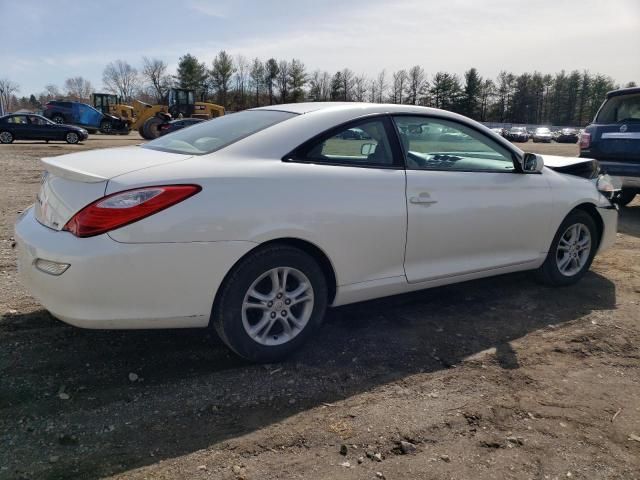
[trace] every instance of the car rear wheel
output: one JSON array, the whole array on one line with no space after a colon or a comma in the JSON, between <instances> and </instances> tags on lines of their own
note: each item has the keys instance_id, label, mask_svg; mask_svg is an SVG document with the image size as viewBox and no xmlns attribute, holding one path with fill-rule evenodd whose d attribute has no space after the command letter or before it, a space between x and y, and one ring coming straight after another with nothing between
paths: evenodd
<instances>
[{"instance_id":1,"label":"car rear wheel","mask_svg":"<svg viewBox=\"0 0 640 480\"><path fill-rule=\"evenodd\" d=\"M613 201L620 206L625 206L632 202L638 192L632 189L623 189L622 191Z\"/></svg>"},{"instance_id":2,"label":"car rear wheel","mask_svg":"<svg viewBox=\"0 0 640 480\"><path fill-rule=\"evenodd\" d=\"M70 144L77 144L80 140L78 133L74 132L68 132L65 136L65 141Z\"/></svg>"},{"instance_id":3,"label":"car rear wheel","mask_svg":"<svg viewBox=\"0 0 640 480\"><path fill-rule=\"evenodd\" d=\"M65 120L63 116L61 115L54 115L51 120L56 123L59 124L64 124L65 122Z\"/></svg>"},{"instance_id":4,"label":"car rear wheel","mask_svg":"<svg viewBox=\"0 0 640 480\"><path fill-rule=\"evenodd\" d=\"M588 213L580 210L575 210L567 216L560 226L554 238L544 263L537 271L537 277L543 283L553 286L561 286L574 284L584 275L589 268L595 255L599 241L599 234L593 219Z\"/></svg>"},{"instance_id":5,"label":"car rear wheel","mask_svg":"<svg viewBox=\"0 0 640 480\"><path fill-rule=\"evenodd\" d=\"M9 144L13 142L14 141L14 137L12 133L7 131L4 131L0 132L0 143L5 144Z\"/></svg>"},{"instance_id":6,"label":"car rear wheel","mask_svg":"<svg viewBox=\"0 0 640 480\"><path fill-rule=\"evenodd\" d=\"M241 261L228 276L220 290L213 308L211 323L222 340L239 356L254 362L269 362L278 361L301 346L321 324L327 305L327 289L326 280L320 267L314 259L299 249L287 246L273 245L257 251Z\"/></svg>"}]
</instances>

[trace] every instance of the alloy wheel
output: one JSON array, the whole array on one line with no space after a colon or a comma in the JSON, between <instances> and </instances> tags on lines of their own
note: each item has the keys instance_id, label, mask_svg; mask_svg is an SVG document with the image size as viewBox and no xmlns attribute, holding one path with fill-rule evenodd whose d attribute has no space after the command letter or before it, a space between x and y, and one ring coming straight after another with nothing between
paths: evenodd
<instances>
[{"instance_id":1,"label":"alloy wheel","mask_svg":"<svg viewBox=\"0 0 640 480\"><path fill-rule=\"evenodd\" d=\"M314 305L314 293L312 285L306 275L297 269L286 267L278 267L269 270L258 277L251 285L245 294L242 306L242 321L245 331L251 339L262 345L269 346L281 345L290 341L294 338L305 328L311 317Z\"/></svg>"},{"instance_id":2,"label":"alloy wheel","mask_svg":"<svg viewBox=\"0 0 640 480\"><path fill-rule=\"evenodd\" d=\"M562 275L569 277L573 276L580 272L587 263L591 252L592 244L591 234L587 226L581 223L577 223L568 227L562 235L558 243L556 254L556 262L558 269Z\"/></svg>"}]
</instances>

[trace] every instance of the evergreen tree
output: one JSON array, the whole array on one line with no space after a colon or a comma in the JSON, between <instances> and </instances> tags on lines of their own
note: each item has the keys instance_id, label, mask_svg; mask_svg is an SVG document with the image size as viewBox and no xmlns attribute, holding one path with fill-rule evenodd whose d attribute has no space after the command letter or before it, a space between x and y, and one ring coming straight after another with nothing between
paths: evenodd
<instances>
[{"instance_id":1,"label":"evergreen tree","mask_svg":"<svg viewBox=\"0 0 640 480\"><path fill-rule=\"evenodd\" d=\"M211 82L217 94L219 104L226 107L228 104L228 96L231 80L235 71L233 60L223 49L216 57L213 61L213 67L210 73L211 78Z\"/></svg>"},{"instance_id":2,"label":"evergreen tree","mask_svg":"<svg viewBox=\"0 0 640 480\"><path fill-rule=\"evenodd\" d=\"M180 57L175 78L179 88L190 89L194 90L197 96L201 95L206 90L207 74L207 69L204 63L200 63L195 56L187 53L185 56Z\"/></svg>"}]
</instances>

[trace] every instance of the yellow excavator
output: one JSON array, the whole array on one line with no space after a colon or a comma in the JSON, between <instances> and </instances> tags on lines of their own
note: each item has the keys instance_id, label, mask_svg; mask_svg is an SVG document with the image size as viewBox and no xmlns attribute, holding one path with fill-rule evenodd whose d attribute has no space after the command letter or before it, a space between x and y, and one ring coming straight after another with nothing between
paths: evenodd
<instances>
[{"instance_id":1,"label":"yellow excavator","mask_svg":"<svg viewBox=\"0 0 640 480\"><path fill-rule=\"evenodd\" d=\"M142 137L148 140L159 137L159 126L168 121L179 118L193 118L210 119L225 115L225 108L216 104L205 102L195 102L195 90L187 89L173 88L169 90L168 105L152 105L135 99L131 105L123 104L116 95L102 94L94 94L94 107L106 113L102 108L106 108L109 113L128 123L130 129L137 130ZM101 108L96 106L97 101Z\"/></svg>"}]
</instances>

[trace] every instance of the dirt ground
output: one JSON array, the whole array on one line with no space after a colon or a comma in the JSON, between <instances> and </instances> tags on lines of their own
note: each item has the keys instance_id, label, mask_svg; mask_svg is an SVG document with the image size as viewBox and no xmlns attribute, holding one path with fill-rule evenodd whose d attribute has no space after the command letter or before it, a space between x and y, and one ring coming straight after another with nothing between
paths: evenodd
<instances>
[{"instance_id":1,"label":"dirt ground","mask_svg":"<svg viewBox=\"0 0 640 480\"><path fill-rule=\"evenodd\" d=\"M591 272L577 286L561 289L542 288L523 273L430 290L331 310L316 340L285 363L262 366L246 364L230 354L216 337L206 330L118 332L79 330L52 319L16 280L15 256L11 247L12 225L17 214L33 202L42 170L37 158L86 149L139 143L137 135L110 138L96 135L82 145L19 143L0 147L0 479L77 479L107 477L121 479L551 479L640 479L640 201L621 211L618 241L613 249L597 257ZM529 144L525 148L542 153L576 155L577 145Z\"/></svg>"}]
</instances>

